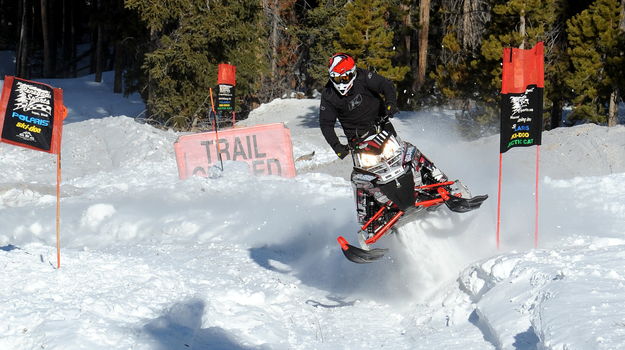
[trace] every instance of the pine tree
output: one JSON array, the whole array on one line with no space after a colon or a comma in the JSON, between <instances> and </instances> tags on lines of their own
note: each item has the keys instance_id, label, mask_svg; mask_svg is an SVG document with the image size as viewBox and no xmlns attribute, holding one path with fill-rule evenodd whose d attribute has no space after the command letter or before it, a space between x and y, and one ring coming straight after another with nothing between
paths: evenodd
<instances>
[{"instance_id":1,"label":"pine tree","mask_svg":"<svg viewBox=\"0 0 625 350\"><path fill-rule=\"evenodd\" d=\"M263 6L269 31L269 45L267 54L269 58L270 68L269 75L264 79L261 91L262 99L267 101L277 97L281 97L285 93L293 90L297 88L299 84L298 77L294 72L298 63L298 44L296 35L299 31L299 25L294 8L295 0L263 0Z\"/></svg>"},{"instance_id":2,"label":"pine tree","mask_svg":"<svg viewBox=\"0 0 625 350\"><path fill-rule=\"evenodd\" d=\"M568 50L573 69L567 76L565 80L566 84L575 94L573 101L574 109L568 119L574 120L585 120L596 123L603 123L607 121L605 108L611 94L621 83L618 78L625 65L622 48L623 33L619 30L620 8L617 0L596 0L588 9L583 11L569 20L567 24L568 41L570 46Z\"/></svg>"},{"instance_id":3,"label":"pine tree","mask_svg":"<svg viewBox=\"0 0 625 350\"><path fill-rule=\"evenodd\" d=\"M374 71L395 82L401 81L409 70L408 66L393 66L392 58L396 56L393 40L395 34L390 30L386 18L389 11L388 2L380 0L355 0L346 5L346 21L339 34L339 38L335 43L335 48L353 56L356 60L358 66Z\"/></svg>"},{"instance_id":4,"label":"pine tree","mask_svg":"<svg viewBox=\"0 0 625 350\"><path fill-rule=\"evenodd\" d=\"M126 0L126 6L137 11L149 30L152 41L153 48L145 57L144 69L148 77L147 87L149 92L147 99L148 111L151 117L171 126L187 129L193 120L206 114L209 106L209 88L216 86L217 67L219 63L226 62L237 66L237 95L249 99L254 98L253 93L260 88L260 76L266 69L266 60L262 48L266 46L266 38L262 29L262 9L259 2L254 0L211 1L195 0L163 1Z\"/></svg>"},{"instance_id":5,"label":"pine tree","mask_svg":"<svg viewBox=\"0 0 625 350\"><path fill-rule=\"evenodd\" d=\"M324 0L316 7L306 11L303 19L303 23L298 32L298 36L303 44L301 72L305 77L306 84L314 89L319 89L325 85L328 80L328 60L336 51L333 43L339 39L339 31L343 27L346 20L346 15L345 6L348 0Z\"/></svg>"},{"instance_id":6,"label":"pine tree","mask_svg":"<svg viewBox=\"0 0 625 350\"><path fill-rule=\"evenodd\" d=\"M488 23L491 18L491 11L490 4L483 0L443 0L441 8L442 27L443 35L441 42L442 49L438 59L436 70L429 75L434 79L437 91L444 99L459 100L467 100L475 97L478 92L476 82L484 80L485 76L483 71L486 67L482 64L483 58L480 54L481 43Z\"/></svg>"},{"instance_id":7,"label":"pine tree","mask_svg":"<svg viewBox=\"0 0 625 350\"><path fill-rule=\"evenodd\" d=\"M501 63L503 48L508 47L529 49L541 41L545 42L546 48L546 61L553 61L555 57L553 49L555 40L559 35L558 22L564 12L564 0L497 0L490 3L492 6L488 23L478 22L484 25L482 38L478 48L474 49L473 54L463 59L462 52L466 52L466 47L476 47L467 44L475 41L465 41L463 37L452 32L445 36L444 44L453 52L459 53L459 58L454 69L447 79L455 83L444 92L448 94L458 94L457 90L464 91L459 94L486 103L485 113L478 117L482 123L490 123L495 124L499 116L496 106L499 99L499 91L501 87ZM547 92L551 87L553 81L548 74L545 78ZM438 75L444 78L445 66L439 66ZM463 17L463 27L465 22Z\"/></svg>"},{"instance_id":8,"label":"pine tree","mask_svg":"<svg viewBox=\"0 0 625 350\"><path fill-rule=\"evenodd\" d=\"M510 0L493 7L493 20L490 24L488 37L483 40L481 50L482 54L491 64L490 75L491 73L490 89L497 90L501 85L501 68L500 64L503 48L508 47L529 49L542 40L546 45L546 60L550 59L550 45L554 37L559 34L556 26L559 16L565 7L563 0ZM547 83L550 79L546 77Z\"/></svg>"}]
</instances>

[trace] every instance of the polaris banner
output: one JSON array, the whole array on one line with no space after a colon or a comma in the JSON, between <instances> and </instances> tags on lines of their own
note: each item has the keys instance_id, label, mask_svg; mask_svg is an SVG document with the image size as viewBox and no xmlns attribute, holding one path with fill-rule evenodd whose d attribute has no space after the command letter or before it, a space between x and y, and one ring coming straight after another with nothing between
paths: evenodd
<instances>
[{"instance_id":1,"label":"polaris banner","mask_svg":"<svg viewBox=\"0 0 625 350\"><path fill-rule=\"evenodd\" d=\"M66 113L62 97L62 90L45 84L26 80L6 75L0 101L0 123L1 133L0 141L32 149L59 154L63 120Z\"/></svg>"},{"instance_id":2,"label":"polaris banner","mask_svg":"<svg viewBox=\"0 0 625 350\"><path fill-rule=\"evenodd\" d=\"M255 175L275 175L287 177L296 177L290 132L282 123L276 123L243 128L238 128L219 131L217 140L215 132L209 132L180 136L174 145L179 176L182 180L191 176L199 176L204 177L208 176L210 167L222 161L239 161L247 163L251 172Z\"/></svg>"},{"instance_id":3,"label":"polaris banner","mask_svg":"<svg viewBox=\"0 0 625 350\"><path fill-rule=\"evenodd\" d=\"M500 154L514 147L524 147L542 144L541 140L543 121L544 55L543 43L539 42L534 48L527 50L512 48L504 48L503 59L501 111Z\"/></svg>"}]
</instances>

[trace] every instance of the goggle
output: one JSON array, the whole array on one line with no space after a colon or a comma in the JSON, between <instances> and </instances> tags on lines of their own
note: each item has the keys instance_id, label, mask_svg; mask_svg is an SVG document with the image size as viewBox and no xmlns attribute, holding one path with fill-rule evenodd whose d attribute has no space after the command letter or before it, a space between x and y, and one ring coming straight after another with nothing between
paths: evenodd
<instances>
[{"instance_id":1,"label":"goggle","mask_svg":"<svg viewBox=\"0 0 625 350\"><path fill-rule=\"evenodd\" d=\"M334 83L338 84L342 84L349 83L353 78L355 74L354 72L350 72L342 75L331 76L330 78Z\"/></svg>"}]
</instances>

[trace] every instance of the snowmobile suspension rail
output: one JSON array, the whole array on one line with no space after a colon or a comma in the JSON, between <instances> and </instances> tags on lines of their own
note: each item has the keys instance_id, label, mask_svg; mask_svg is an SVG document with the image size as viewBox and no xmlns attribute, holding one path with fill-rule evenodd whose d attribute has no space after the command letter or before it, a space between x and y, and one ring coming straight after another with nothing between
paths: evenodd
<instances>
[{"instance_id":1,"label":"snowmobile suspension rail","mask_svg":"<svg viewBox=\"0 0 625 350\"><path fill-rule=\"evenodd\" d=\"M428 189L436 187L445 186L449 186L454 184L456 182L454 181L448 181L446 182L438 183L426 185L418 186L414 188L417 189Z\"/></svg>"},{"instance_id":2,"label":"snowmobile suspension rail","mask_svg":"<svg viewBox=\"0 0 625 350\"><path fill-rule=\"evenodd\" d=\"M401 217L404 213L404 211L400 211L392 217L388 222L377 231L376 232L373 237L370 238L365 241L366 244L372 244L374 243L384 235Z\"/></svg>"},{"instance_id":3,"label":"snowmobile suspension rail","mask_svg":"<svg viewBox=\"0 0 625 350\"><path fill-rule=\"evenodd\" d=\"M392 203L389 201L386 205L381 207L361 228L363 231L367 229L371 223L378 219L379 217L383 215L384 211L388 208L389 203Z\"/></svg>"},{"instance_id":4,"label":"snowmobile suspension rail","mask_svg":"<svg viewBox=\"0 0 625 350\"><path fill-rule=\"evenodd\" d=\"M445 186L455 184L454 180L446 182L415 187L419 189L430 189L435 188L440 196L439 198L423 201L415 203L415 206L420 206L427 207L442 203L450 198L448 191L440 186ZM405 211L399 211L383 226L377 230L373 236L365 241L366 244L372 244L378 241L403 215ZM364 231L375 221L382 216L387 209L393 204L390 200L374 214L360 229Z\"/></svg>"}]
</instances>

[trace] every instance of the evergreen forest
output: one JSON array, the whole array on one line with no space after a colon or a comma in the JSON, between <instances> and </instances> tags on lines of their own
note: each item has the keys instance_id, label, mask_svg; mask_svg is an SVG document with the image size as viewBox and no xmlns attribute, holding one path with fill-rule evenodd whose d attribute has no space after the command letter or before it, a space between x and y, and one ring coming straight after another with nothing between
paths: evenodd
<instances>
[{"instance_id":1,"label":"evergreen forest","mask_svg":"<svg viewBox=\"0 0 625 350\"><path fill-rule=\"evenodd\" d=\"M261 104L285 96L312 97L327 83L327 60L334 52L345 52L354 56L358 66L381 73L396 84L401 110L415 110L425 106L444 105L462 110L465 118L484 124L497 124L503 47L529 48L542 41L545 46L545 74L544 129L587 122L612 126L618 124L617 111L625 96L625 0L243 0L0 0L0 51L13 52L15 59L14 75L25 79L78 77L93 74L96 82L101 81L103 72L114 71L114 92L122 94L140 93L146 104L145 117L164 126L186 130L206 116L210 106L207 100L209 89L216 86L218 63L228 63L237 66L236 111L242 117Z\"/></svg>"}]
</instances>

